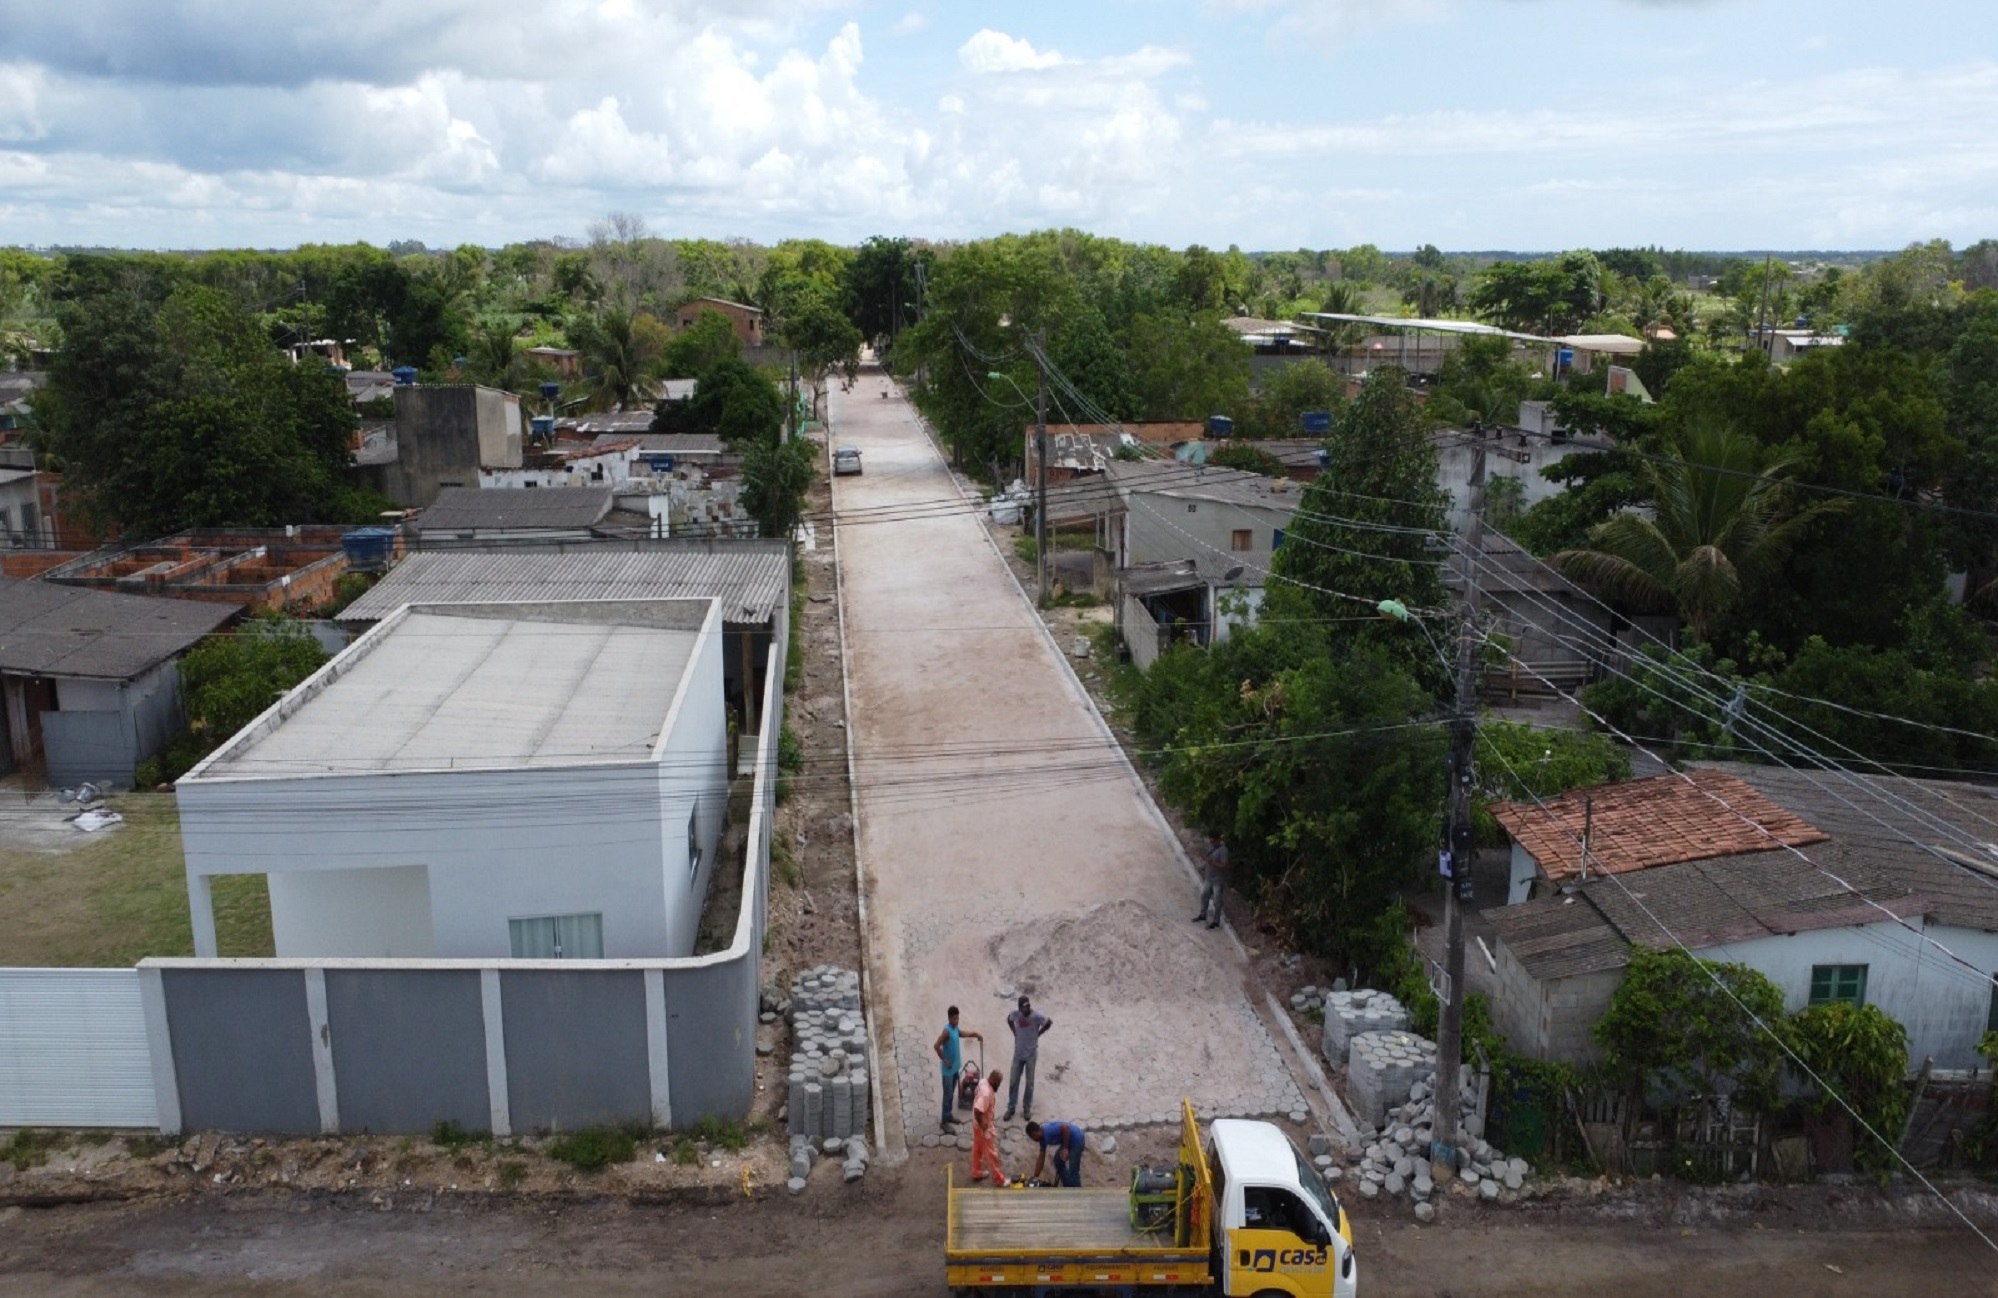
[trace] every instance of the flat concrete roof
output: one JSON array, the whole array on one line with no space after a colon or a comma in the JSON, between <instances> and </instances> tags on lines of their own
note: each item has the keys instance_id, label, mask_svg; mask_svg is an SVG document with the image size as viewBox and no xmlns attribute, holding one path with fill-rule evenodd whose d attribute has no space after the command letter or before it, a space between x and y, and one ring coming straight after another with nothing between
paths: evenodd
<instances>
[{"instance_id":1,"label":"flat concrete roof","mask_svg":"<svg viewBox=\"0 0 1998 1298\"><path fill-rule=\"evenodd\" d=\"M227 780L450 769L485 770L558 767L647 760L658 739L700 636L695 614L707 606L682 603L675 616L633 617L630 605L414 610L363 639L332 664L327 675L299 687L296 705L226 745L190 778Z\"/></svg>"}]
</instances>

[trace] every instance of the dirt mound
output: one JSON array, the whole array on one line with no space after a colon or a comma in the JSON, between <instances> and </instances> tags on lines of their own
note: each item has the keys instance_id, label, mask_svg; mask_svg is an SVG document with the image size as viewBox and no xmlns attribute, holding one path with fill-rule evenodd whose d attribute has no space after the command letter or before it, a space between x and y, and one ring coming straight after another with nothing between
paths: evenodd
<instances>
[{"instance_id":1,"label":"dirt mound","mask_svg":"<svg viewBox=\"0 0 1998 1298\"><path fill-rule=\"evenodd\" d=\"M1240 987L1240 973L1227 968L1194 924L1173 924L1133 900L1104 903L1060 922L1019 925L992 941L991 954L1007 981L1024 993L1104 1004L1168 1001L1177 1003L1224 998Z\"/></svg>"}]
</instances>

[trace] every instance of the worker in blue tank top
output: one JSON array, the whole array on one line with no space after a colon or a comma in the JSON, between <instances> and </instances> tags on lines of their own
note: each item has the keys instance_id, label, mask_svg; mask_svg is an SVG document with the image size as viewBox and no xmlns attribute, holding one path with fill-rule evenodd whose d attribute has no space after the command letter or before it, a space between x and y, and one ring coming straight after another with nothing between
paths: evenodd
<instances>
[{"instance_id":1,"label":"worker in blue tank top","mask_svg":"<svg viewBox=\"0 0 1998 1298\"><path fill-rule=\"evenodd\" d=\"M967 1039L983 1042L979 1032L960 1029L960 1009L953 1005L947 1011L947 1025L932 1046L941 1063L943 1094L940 1133L950 1134L954 1127L953 1101L963 1069L962 1042Z\"/></svg>"}]
</instances>

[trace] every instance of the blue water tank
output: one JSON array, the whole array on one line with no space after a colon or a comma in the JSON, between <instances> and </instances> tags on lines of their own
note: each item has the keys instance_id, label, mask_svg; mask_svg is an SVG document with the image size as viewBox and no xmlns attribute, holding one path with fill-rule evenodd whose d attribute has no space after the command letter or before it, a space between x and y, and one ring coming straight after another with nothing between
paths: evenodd
<instances>
[{"instance_id":1,"label":"blue water tank","mask_svg":"<svg viewBox=\"0 0 1998 1298\"><path fill-rule=\"evenodd\" d=\"M395 368L391 372L396 384L403 386L413 386L416 382L419 371L413 366L404 365Z\"/></svg>"},{"instance_id":2,"label":"blue water tank","mask_svg":"<svg viewBox=\"0 0 1998 1298\"><path fill-rule=\"evenodd\" d=\"M539 384L539 389L543 398L551 401L560 395L561 385L557 382L547 381Z\"/></svg>"},{"instance_id":3,"label":"blue water tank","mask_svg":"<svg viewBox=\"0 0 1998 1298\"><path fill-rule=\"evenodd\" d=\"M1231 418L1223 415L1210 415L1206 423L1206 430L1209 435L1216 438L1228 438L1232 432L1233 422Z\"/></svg>"},{"instance_id":4,"label":"blue water tank","mask_svg":"<svg viewBox=\"0 0 1998 1298\"><path fill-rule=\"evenodd\" d=\"M532 436L539 440L553 440L555 421L552 416L533 416L530 421Z\"/></svg>"},{"instance_id":5,"label":"blue water tank","mask_svg":"<svg viewBox=\"0 0 1998 1298\"><path fill-rule=\"evenodd\" d=\"M396 530L386 527L362 527L349 530L343 534L342 543L350 568L361 570L377 569L386 566L393 553Z\"/></svg>"},{"instance_id":6,"label":"blue water tank","mask_svg":"<svg viewBox=\"0 0 1998 1298\"><path fill-rule=\"evenodd\" d=\"M1309 434L1328 434L1331 427L1331 415L1329 411L1307 411L1302 413L1301 419L1303 431Z\"/></svg>"},{"instance_id":7,"label":"blue water tank","mask_svg":"<svg viewBox=\"0 0 1998 1298\"><path fill-rule=\"evenodd\" d=\"M1563 368L1572 366L1575 358L1575 350L1568 348L1559 348L1556 353L1556 365Z\"/></svg>"}]
</instances>

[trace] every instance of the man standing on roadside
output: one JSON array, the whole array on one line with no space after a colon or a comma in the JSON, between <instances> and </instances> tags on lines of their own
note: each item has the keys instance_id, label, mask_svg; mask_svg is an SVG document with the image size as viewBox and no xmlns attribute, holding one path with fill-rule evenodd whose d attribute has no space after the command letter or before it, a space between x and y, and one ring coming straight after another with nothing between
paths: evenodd
<instances>
[{"instance_id":1,"label":"man standing on roadside","mask_svg":"<svg viewBox=\"0 0 1998 1298\"><path fill-rule=\"evenodd\" d=\"M962 1040L968 1038L982 1042L982 1035L975 1031L962 1031L959 1025L959 1007L952 1005L947 1010L947 1025L933 1045L942 1067L943 1102L940 1129L941 1134L950 1134L955 1124L953 1104L963 1071Z\"/></svg>"},{"instance_id":2,"label":"man standing on roadside","mask_svg":"<svg viewBox=\"0 0 1998 1298\"><path fill-rule=\"evenodd\" d=\"M997 1088L1004 1076L997 1068L979 1080L973 1105L973 1142L970 1172L974 1181L984 1180L988 1169L995 1185L1005 1186L1006 1178L1000 1166L998 1138L994 1116Z\"/></svg>"},{"instance_id":3,"label":"man standing on roadside","mask_svg":"<svg viewBox=\"0 0 1998 1298\"><path fill-rule=\"evenodd\" d=\"M1219 833L1209 833L1209 850L1205 854L1204 877L1199 910L1192 922L1205 922L1209 930L1219 927L1222 912L1222 898L1229 866L1228 850Z\"/></svg>"},{"instance_id":4,"label":"man standing on roadside","mask_svg":"<svg viewBox=\"0 0 1998 1298\"><path fill-rule=\"evenodd\" d=\"M1003 1120L1012 1121L1018 1105L1023 1074L1025 1079L1024 1114L1030 1120L1032 1116L1038 1041L1052 1026L1051 1018L1034 1011L1028 995L1018 996L1017 1009L1007 1016L1006 1022L1014 1036L1014 1049L1008 1089L1008 1106Z\"/></svg>"}]
</instances>

